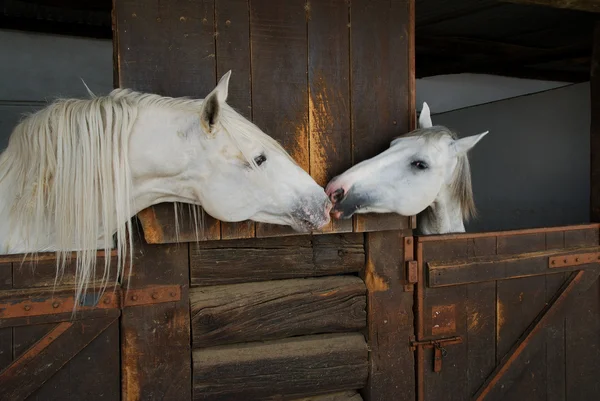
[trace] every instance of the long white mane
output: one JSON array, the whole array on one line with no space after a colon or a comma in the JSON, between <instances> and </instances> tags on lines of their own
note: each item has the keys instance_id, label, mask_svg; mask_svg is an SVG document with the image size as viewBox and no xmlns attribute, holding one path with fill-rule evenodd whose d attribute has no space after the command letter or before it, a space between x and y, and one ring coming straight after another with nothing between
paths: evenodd
<instances>
[{"instance_id":1,"label":"long white mane","mask_svg":"<svg viewBox=\"0 0 600 401\"><path fill-rule=\"evenodd\" d=\"M32 252L57 251L57 277L61 275L72 251L76 251L76 305L85 293L87 286L96 276L96 254L100 234L106 256L100 285L104 289L110 280L111 262L109 255L113 247L113 228L117 226L116 235L117 267L114 279L118 283L127 262L132 263L133 243L131 238L132 228L131 219L136 207L131 204L132 182L128 160L128 143L140 107L149 106L169 107L199 112L203 99L173 98L137 92L126 89L115 89L109 95L87 99L58 99L47 107L26 117L12 132L7 149L0 156L0 192L3 200L0 204L0 217L3 225L8 225L8 250L15 246L17 241L25 240L24 248ZM248 121L239 117L226 103L223 108L221 122L224 128L239 146L239 137L246 137L287 154L279 144ZM49 237L53 246L35 246ZM255 161L239 147L253 167ZM10 233L20 233L25 235L10 237Z\"/></svg>"}]
</instances>

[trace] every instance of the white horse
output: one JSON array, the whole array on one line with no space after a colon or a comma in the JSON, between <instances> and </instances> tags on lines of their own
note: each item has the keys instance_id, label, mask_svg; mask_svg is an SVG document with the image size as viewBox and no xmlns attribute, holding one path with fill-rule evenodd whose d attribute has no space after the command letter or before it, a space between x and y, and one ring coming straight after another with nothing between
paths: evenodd
<instances>
[{"instance_id":1,"label":"white horse","mask_svg":"<svg viewBox=\"0 0 600 401\"><path fill-rule=\"evenodd\" d=\"M90 91L91 99L62 99L29 116L17 125L11 135L7 149L0 156L0 254L17 253L58 252L57 278L72 250L77 252L76 297L78 301L95 274L96 251L102 247L108 253L115 245L118 253L117 281L126 259L132 262L131 222L131 218L143 209L160 202L180 202L200 206L210 215L223 221L235 222L249 219L258 222L286 225L303 232L320 228L329 222L331 203L324 191L286 152L278 143L226 104L230 74L229 70L205 99L172 98L115 88L108 96L96 97ZM110 258L106 258L102 285L108 284Z\"/></svg>"},{"instance_id":2,"label":"white horse","mask_svg":"<svg viewBox=\"0 0 600 401\"><path fill-rule=\"evenodd\" d=\"M470 170L467 154L488 132L460 139L445 126L433 126L428 105L424 103L419 119L419 128L392 141L389 148L372 158L363 161L330 181L326 189L327 194L334 203L333 214L335 218L347 219L356 213L397 213L405 216L418 215L418 231L423 234L438 234L465 231L464 222L476 214L472 190Z\"/></svg>"}]
</instances>

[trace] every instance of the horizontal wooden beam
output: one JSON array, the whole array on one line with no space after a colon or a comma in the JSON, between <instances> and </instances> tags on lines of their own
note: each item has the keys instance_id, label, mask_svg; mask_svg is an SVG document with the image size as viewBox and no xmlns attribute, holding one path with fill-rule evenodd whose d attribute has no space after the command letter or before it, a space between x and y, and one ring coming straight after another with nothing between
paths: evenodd
<instances>
[{"instance_id":1,"label":"horizontal wooden beam","mask_svg":"<svg viewBox=\"0 0 600 401\"><path fill-rule=\"evenodd\" d=\"M193 359L193 373L194 401L218 399L222 401L235 400L282 400L339 391L360 389L365 386L368 373L368 350L364 335L357 333L305 336L282 340L268 341L194 350L192 355Z\"/></svg>"},{"instance_id":2,"label":"horizontal wooden beam","mask_svg":"<svg viewBox=\"0 0 600 401\"><path fill-rule=\"evenodd\" d=\"M192 244L190 249L191 285L196 286L204 286L308 277L322 276L358 272L363 269L365 261L364 237L361 233L311 236L299 236L257 239L211 241Z\"/></svg>"},{"instance_id":3,"label":"horizontal wooden beam","mask_svg":"<svg viewBox=\"0 0 600 401\"><path fill-rule=\"evenodd\" d=\"M535 5L544 6L562 9L576 10L579 11L592 12L596 13L600 12L600 1L596 0L500 0L500 1L517 4L530 5Z\"/></svg>"},{"instance_id":4,"label":"horizontal wooden beam","mask_svg":"<svg viewBox=\"0 0 600 401\"><path fill-rule=\"evenodd\" d=\"M311 334L358 331L366 326L366 285L360 278L353 276L335 276L309 279L277 280L259 283L248 283L206 287L197 287L190 290L193 344L194 348L254 341L262 341Z\"/></svg>"}]
</instances>

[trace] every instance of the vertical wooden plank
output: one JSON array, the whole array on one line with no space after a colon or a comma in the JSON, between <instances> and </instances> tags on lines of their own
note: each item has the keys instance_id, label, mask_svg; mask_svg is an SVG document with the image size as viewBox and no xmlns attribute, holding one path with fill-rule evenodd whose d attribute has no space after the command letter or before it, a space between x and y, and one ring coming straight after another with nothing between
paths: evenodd
<instances>
[{"instance_id":1,"label":"vertical wooden plank","mask_svg":"<svg viewBox=\"0 0 600 401\"><path fill-rule=\"evenodd\" d=\"M590 209L590 217L592 222L600 222L600 22L596 22L593 35L593 49L590 76L590 102L591 114L590 137Z\"/></svg>"},{"instance_id":2,"label":"vertical wooden plank","mask_svg":"<svg viewBox=\"0 0 600 401\"><path fill-rule=\"evenodd\" d=\"M523 278L499 281L497 285L497 306L496 310L497 316L496 354L498 363L505 356L544 307L546 302L546 287L545 276L534 276ZM546 399L546 370L544 365L545 359L545 336L535 336L530 345L535 350L536 358L531 358L530 363L525 366L520 376L509 384L505 384L507 391L504 395L509 399L515 397L529 399Z\"/></svg>"},{"instance_id":3,"label":"vertical wooden plank","mask_svg":"<svg viewBox=\"0 0 600 401\"><path fill-rule=\"evenodd\" d=\"M123 288L135 289L155 285L179 285L181 289L181 301L125 308L122 313L121 324L121 360L122 382L122 401L147 400L156 399L178 401L191 399L191 361L189 299L189 248L187 244L149 245L136 238L136 250L133 270L129 278L126 273Z\"/></svg>"},{"instance_id":4,"label":"vertical wooden plank","mask_svg":"<svg viewBox=\"0 0 600 401\"><path fill-rule=\"evenodd\" d=\"M449 345L445 347L447 353L442 362L442 368L440 372L434 372L434 348L423 349L424 359L419 360L419 369L423 367L425 380L423 400L432 401L443 399L449 401L459 401L469 399L468 376L468 343L469 337L464 335L468 332L467 324L474 322L468 318L467 295L467 286L461 285L442 288L425 289L426 298L424 312L424 339L431 339L458 336L463 336L464 340L461 344Z\"/></svg>"},{"instance_id":5,"label":"vertical wooden plank","mask_svg":"<svg viewBox=\"0 0 600 401\"><path fill-rule=\"evenodd\" d=\"M496 366L495 347L496 320L495 293L495 282L473 284L467 285L467 329L468 379L468 398L472 397L483 383Z\"/></svg>"},{"instance_id":6,"label":"vertical wooden plank","mask_svg":"<svg viewBox=\"0 0 600 401\"><path fill-rule=\"evenodd\" d=\"M546 329L546 352L545 356L546 386L547 401L566 401L566 373L565 368L566 358L565 351L565 317L560 317L552 322ZM565 273L549 274L546 277L546 302L550 301L560 288L567 278Z\"/></svg>"},{"instance_id":7,"label":"vertical wooden plank","mask_svg":"<svg viewBox=\"0 0 600 401\"><path fill-rule=\"evenodd\" d=\"M350 125L349 48L349 4L347 0L320 0L307 3L308 27L308 68L309 90L309 126L310 148L310 173L317 183L324 187L335 176L342 173L352 166L352 145L348 138L351 133ZM321 230L325 232L352 232L352 220L333 220Z\"/></svg>"},{"instance_id":8,"label":"vertical wooden plank","mask_svg":"<svg viewBox=\"0 0 600 401\"><path fill-rule=\"evenodd\" d=\"M250 22L252 78L252 99L254 122L267 134L278 140L304 170L309 172L308 103L307 58L307 44L306 1L300 0L277 1L265 0L252 0L250 4L251 10ZM258 223L256 227L256 236L260 237L290 234L294 233L291 227Z\"/></svg>"},{"instance_id":9,"label":"vertical wooden plank","mask_svg":"<svg viewBox=\"0 0 600 401\"><path fill-rule=\"evenodd\" d=\"M170 96L187 96L203 98L216 86L216 50L215 46L214 1L192 2L185 0L162 1L154 0L115 0L114 16L116 28L117 46L117 58L119 86ZM204 213L204 232L198 235L203 239L220 239L220 222ZM189 222L192 218L192 214L186 205L179 205L182 214L181 219ZM152 207L156 209L168 209L168 213L173 213L173 204L164 203Z\"/></svg>"},{"instance_id":10,"label":"vertical wooden plank","mask_svg":"<svg viewBox=\"0 0 600 401\"><path fill-rule=\"evenodd\" d=\"M366 234L366 246L367 260L365 270L362 275L367 285L368 337L370 351L369 356L369 376L367 385L361 392L366 401L383 401L396 400L401 395L402 399L413 400L415 396L414 354L409 347L410 339L414 332L413 303L413 292L404 292L405 280L403 270L399 268L403 263L404 258L403 247L403 235L408 234L400 231L390 231L388 232L377 232Z\"/></svg>"},{"instance_id":11,"label":"vertical wooden plank","mask_svg":"<svg viewBox=\"0 0 600 401\"><path fill-rule=\"evenodd\" d=\"M600 357L600 281L598 280L585 292L577 294L577 307L573 309L566 319L566 400L592 400L597 399L600 392L600 380L598 380L598 363Z\"/></svg>"},{"instance_id":12,"label":"vertical wooden plank","mask_svg":"<svg viewBox=\"0 0 600 401\"><path fill-rule=\"evenodd\" d=\"M12 345L13 339L13 328L4 328L0 330L0 371L10 364L13 359ZM12 269L13 269L12 263L0 263L0 290L7 290L11 289L13 284L12 279L13 273Z\"/></svg>"},{"instance_id":13,"label":"vertical wooden plank","mask_svg":"<svg viewBox=\"0 0 600 401\"><path fill-rule=\"evenodd\" d=\"M228 71L232 70L229 92L227 103L248 119L252 119L251 65L250 44L249 9L249 0L215 0L216 16L216 59L217 77L220 77ZM253 238L255 234L255 223L251 220L235 223L221 222L221 239Z\"/></svg>"},{"instance_id":14,"label":"vertical wooden plank","mask_svg":"<svg viewBox=\"0 0 600 401\"><path fill-rule=\"evenodd\" d=\"M415 111L409 109L411 105L411 77L414 73L409 55L409 37L415 33L411 31L413 17L411 5L414 0L352 0L351 5L351 99L353 163L356 164L385 150L393 138L410 130L411 114ZM382 215L356 215L354 219L354 231L370 231L410 227L410 218L394 214Z\"/></svg>"}]
</instances>

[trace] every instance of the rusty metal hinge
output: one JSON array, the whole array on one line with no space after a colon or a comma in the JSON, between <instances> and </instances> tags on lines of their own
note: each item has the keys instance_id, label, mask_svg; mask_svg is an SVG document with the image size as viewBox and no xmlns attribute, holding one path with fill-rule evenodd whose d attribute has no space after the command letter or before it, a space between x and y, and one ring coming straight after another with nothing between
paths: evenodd
<instances>
[{"instance_id":1,"label":"rusty metal hinge","mask_svg":"<svg viewBox=\"0 0 600 401\"><path fill-rule=\"evenodd\" d=\"M153 286L141 289L126 290L118 289L113 291L107 290L100 298L96 291L88 291L77 306L76 310L110 309L179 301L181 297L181 287L177 285L166 285L164 286ZM0 303L0 318L4 319L70 313L74 310L75 297L63 291L56 293L49 291L42 293L32 290L31 294L23 293L16 293L13 299L6 299Z\"/></svg>"},{"instance_id":2,"label":"rusty metal hinge","mask_svg":"<svg viewBox=\"0 0 600 401\"><path fill-rule=\"evenodd\" d=\"M443 338L439 339L423 341L416 341L413 339L411 339L411 350L415 350L417 347L428 348L434 348L434 355L433 368L434 372L439 373L442 369L442 359L447 355L447 351L444 346L458 344L462 344L462 337L458 336Z\"/></svg>"},{"instance_id":3,"label":"rusty metal hinge","mask_svg":"<svg viewBox=\"0 0 600 401\"><path fill-rule=\"evenodd\" d=\"M598 262L600 262L600 252L588 252L590 253L585 253L562 255L554 256L549 258L548 266L551 268L567 267L580 265Z\"/></svg>"},{"instance_id":4,"label":"rusty metal hinge","mask_svg":"<svg viewBox=\"0 0 600 401\"><path fill-rule=\"evenodd\" d=\"M404 270L403 274L405 282L404 289L405 291L410 292L414 291L414 286L418 281L418 264L416 260L414 260L414 239L411 235L410 237L404 237Z\"/></svg>"}]
</instances>

